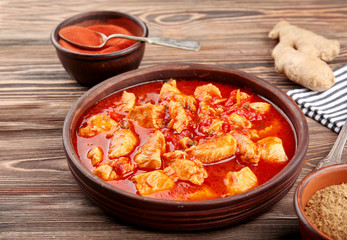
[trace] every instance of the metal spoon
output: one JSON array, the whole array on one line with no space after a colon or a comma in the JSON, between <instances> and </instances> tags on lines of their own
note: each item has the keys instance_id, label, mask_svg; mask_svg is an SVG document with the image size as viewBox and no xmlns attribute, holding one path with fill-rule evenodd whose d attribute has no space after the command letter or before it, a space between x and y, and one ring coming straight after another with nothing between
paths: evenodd
<instances>
[{"instance_id":1,"label":"metal spoon","mask_svg":"<svg viewBox=\"0 0 347 240\"><path fill-rule=\"evenodd\" d=\"M59 36L66 41L73 45L86 49L99 49L103 47L107 42L109 40L113 38L122 38L139 41L147 42L153 44L161 45L171 47L183 49L188 50L192 50L197 51L201 48L201 44L197 41L184 40L178 39L159 37L144 37L132 36L121 34L113 34L108 36L108 37L104 34L99 32L93 31L96 32L94 33L99 35L101 40L101 44L97 46L89 46L80 44L72 41L66 38L59 33Z\"/></svg>"},{"instance_id":2,"label":"metal spoon","mask_svg":"<svg viewBox=\"0 0 347 240\"><path fill-rule=\"evenodd\" d=\"M341 163L341 157L343 152L347 137L347 119L339 134L336 141L328 155L319 162L314 170L318 170L320 168L327 166Z\"/></svg>"}]
</instances>

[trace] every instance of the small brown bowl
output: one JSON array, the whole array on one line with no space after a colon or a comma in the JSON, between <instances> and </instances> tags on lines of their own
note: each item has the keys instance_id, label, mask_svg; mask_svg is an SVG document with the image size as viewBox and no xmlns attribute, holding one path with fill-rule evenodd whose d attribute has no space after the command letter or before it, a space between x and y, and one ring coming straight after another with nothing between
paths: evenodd
<instances>
[{"instance_id":1,"label":"small brown bowl","mask_svg":"<svg viewBox=\"0 0 347 240\"><path fill-rule=\"evenodd\" d=\"M76 80L81 84L85 86L93 86L102 81L118 74L138 68L144 55L145 47L145 42L137 42L125 49L111 53L99 54L90 54L74 52L62 47L59 43L59 32L62 28L73 25L83 26L84 27L97 24L112 24L124 27L125 28L137 36L146 37L148 36L148 29L145 23L136 17L125 13L108 11L99 11L95 12L87 12L69 18L64 21L55 27L51 35L51 40L56 50L56 52L61 63L67 72Z\"/></svg>"},{"instance_id":2,"label":"small brown bowl","mask_svg":"<svg viewBox=\"0 0 347 240\"><path fill-rule=\"evenodd\" d=\"M216 228L234 224L248 219L266 210L280 200L291 188L300 174L308 145L308 129L305 117L294 101L282 91L271 83L239 70L211 65L189 64L167 64L134 70L111 78L90 89L73 105L66 117L63 129L63 143L70 169L76 181L87 196L103 209L121 219L136 224L153 228L173 230L195 230ZM128 87L153 81L164 80L172 78L190 80L200 80L212 82L226 82L241 87L252 89L254 93L262 96L275 104L292 125L296 138L296 151L292 159L280 172L267 182L252 190L233 196L218 199L199 201L181 201L156 199L127 192L117 188L97 177L83 165L74 148L72 138L78 127L78 121L88 109L104 98L115 92L120 91Z\"/></svg>"},{"instance_id":3,"label":"small brown bowl","mask_svg":"<svg viewBox=\"0 0 347 240\"><path fill-rule=\"evenodd\" d=\"M336 165L328 166L312 172L304 178L300 184L297 188L294 197L294 205L296 213L298 217L299 225L301 234L303 239L333 239L321 231L314 225L310 221L307 217L304 211L308 203L311 198L317 191L333 185L338 185L343 183L347 183L347 164L338 164Z\"/></svg>"}]
</instances>

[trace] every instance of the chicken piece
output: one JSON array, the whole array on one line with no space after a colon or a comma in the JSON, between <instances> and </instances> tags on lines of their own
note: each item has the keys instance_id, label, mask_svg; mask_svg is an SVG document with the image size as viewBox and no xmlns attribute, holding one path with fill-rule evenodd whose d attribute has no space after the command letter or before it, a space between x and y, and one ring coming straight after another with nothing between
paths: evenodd
<instances>
[{"instance_id":1,"label":"chicken piece","mask_svg":"<svg viewBox=\"0 0 347 240\"><path fill-rule=\"evenodd\" d=\"M188 199L189 200L201 200L214 199L219 197L210 187L204 186L203 185L202 189L198 190L193 193L189 194Z\"/></svg>"},{"instance_id":2,"label":"chicken piece","mask_svg":"<svg viewBox=\"0 0 347 240\"><path fill-rule=\"evenodd\" d=\"M215 86L212 84L210 83L208 84L196 87L195 91L194 92L194 97L200 101L206 102L207 101L213 101L215 97L216 98L218 99L222 98L222 96L219 89Z\"/></svg>"},{"instance_id":3,"label":"chicken piece","mask_svg":"<svg viewBox=\"0 0 347 240\"><path fill-rule=\"evenodd\" d=\"M136 99L135 94L133 93L128 93L127 91L123 91L123 93L121 99L122 104L119 106L119 110L127 112L131 111L135 105Z\"/></svg>"},{"instance_id":4,"label":"chicken piece","mask_svg":"<svg viewBox=\"0 0 347 240\"><path fill-rule=\"evenodd\" d=\"M262 139L269 136L275 136L279 134L282 130L281 126L283 125L279 119L274 119L272 120L271 121L271 125L264 126L265 128L258 130L252 129L247 132L247 134L252 140L256 142L257 141L260 139Z\"/></svg>"},{"instance_id":5,"label":"chicken piece","mask_svg":"<svg viewBox=\"0 0 347 240\"><path fill-rule=\"evenodd\" d=\"M141 196L142 195L149 195L156 192L172 189L173 188L175 184L173 180L171 178L164 174L162 170L157 170L153 171L136 175L132 178L132 180L135 184L137 189Z\"/></svg>"},{"instance_id":6,"label":"chicken piece","mask_svg":"<svg viewBox=\"0 0 347 240\"><path fill-rule=\"evenodd\" d=\"M255 110L261 114L264 114L270 110L271 106L269 103L261 102L254 102L249 104L250 108L254 109Z\"/></svg>"},{"instance_id":7,"label":"chicken piece","mask_svg":"<svg viewBox=\"0 0 347 240\"><path fill-rule=\"evenodd\" d=\"M171 120L168 125L168 129L169 128L176 130L179 134L180 133L185 129L186 129L189 123L189 119L183 107L180 103L172 101L170 101L169 106L169 111Z\"/></svg>"},{"instance_id":8,"label":"chicken piece","mask_svg":"<svg viewBox=\"0 0 347 240\"><path fill-rule=\"evenodd\" d=\"M179 153L176 154L166 155L166 162L168 166L164 169L164 173L175 181L180 180L185 181L189 181L195 184L200 185L204 182L204 179L208 177L208 175L201 162L196 160L194 161L187 159L186 158L185 153L182 151L175 151Z\"/></svg>"},{"instance_id":9,"label":"chicken piece","mask_svg":"<svg viewBox=\"0 0 347 240\"><path fill-rule=\"evenodd\" d=\"M199 118L199 131L207 135L211 135L222 132L222 126L224 123L223 121L219 119L219 113L218 109L213 108L211 105L205 102L201 102L200 101L198 114ZM207 121L210 124L206 124Z\"/></svg>"},{"instance_id":10,"label":"chicken piece","mask_svg":"<svg viewBox=\"0 0 347 240\"><path fill-rule=\"evenodd\" d=\"M138 143L138 140L135 134L129 129L120 129L114 133L111 139L108 153L108 157L112 159L113 158L115 158L126 155L133 151Z\"/></svg>"},{"instance_id":11,"label":"chicken piece","mask_svg":"<svg viewBox=\"0 0 347 240\"><path fill-rule=\"evenodd\" d=\"M246 118L235 113L233 113L227 117L227 120L232 124L237 127L242 128L250 128L252 127L252 123L247 119Z\"/></svg>"},{"instance_id":12,"label":"chicken piece","mask_svg":"<svg viewBox=\"0 0 347 240\"><path fill-rule=\"evenodd\" d=\"M186 152L180 150L176 150L176 151L164 153L163 156L164 160L167 161L171 161L173 159L188 159L189 157Z\"/></svg>"},{"instance_id":13,"label":"chicken piece","mask_svg":"<svg viewBox=\"0 0 347 240\"><path fill-rule=\"evenodd\" d=\"M192 146L197 145L197 142L193 140L188 137L185 137L179 140L179 142L180 146L184 149L188 148Z\"/></svg>"},{"instance_id":14,"label":"chicken piece","mask_svg":"<svg viewBox=\"0 0 347 240\"><path fill-rule=\"evenodd\" d=\"M204 102L201 102L199 105L199 110L198 114L199 118L214 117L216 117L218 114L217 110L212 107L211 105Z\"/></svg>"},{"instance_id":15,"label":"chicken piece","mask_svg":"<svg viewBox=\"0 0 347 240\"><path fill-rule=\"evenodd\" d=\"M231 134L225 134L219 135L206 140L201 142L197 145L189 148L185 150L187 154L195 158L203 163L211 163L219 161L234 155L236 151L236 141Z\"/></svg>"},{"instance_id":16,"label":"chicken piece","mask_svg":"<svg viewBox=\"0 0 347 240\"><path fill-rule=\"evenodd\" d=\"M154 105L150 103L147 103L141 106L136 106L131 110L127 116L128 119L131 119L136 121L138 125L142 127L149 128L153 128L157 129L161 128L162 123L164 119L165 111L165 106L161 105Z\"/></svg>"},{"instance_id":17,"label":"chicken piece","mask_svg":"<svg viewBox=\"0 0 347 240\"><path fill-rule=\"evenodd\" d=\"M285 152L281 139L277 137L267 137L256 142L259 147L261 155L261 159L267 162L277 163L280 162L285 162L289 159L288 158Z\"/></svg>"},{"instance_id":18,"label":"chicken piece","mask_svg":"<svg viewBox=\"0 0 347 240\"><path fill-rule=\"evenodd\" d=\"M113 136L116 131L118 131L121 126L122 125L118 124L114 126L110 129L110 130L106 132L106 135L105 135L107 139L111 138Z\"/></svg>"},{"instance_id":19,"label":"chicken piece","mask_svg":"<svg viewBox=\"0 0 347 240\"><path fill-rule=\"evenodd\" d=\"M162 87L160 92L159 101L164 101L162 100L179 102L183 107L188 109L193 112L196 112L197 108L196 107L196 99L192 96L187 95L183 94L178 90L176 80L172 79L171 78L169 82L164 83Z\"/></svg>"},{"instance_id":20,"label":"chicken piece","mask_svg":"<svg viewBox=\"0 0 347 240\"><path fill-rule=\"evenodd\" d=\"M108 164L113 167L114 171L117 173L118 178L119 178L130 172L134 171L135 167L135 165L131 163L131 161L129 157L122 157L109 161L109 163Z\"/></svg>"},{"instance_id":21,"label":"chicken piece","mask_svg":"<svg viewBox=\"0 0 347 240\"><path fill-rule=\"evenodd\" d=\"M170 96L177 94L181 94L181 93L177 87L177 83L176 80L172 79L168 80L170 81L164 83L161 89L160 94L159 100L165 100L163 99L170 100Z\"/></svg>"},{"instance_id":22,"label":"chicken piece","mask_svg":"<svg viewBox=\"0 0 347 240\"><path fill-rule=\"evenodd\" d=\"M81 137L92 137L102 132L106 132L112 129L112 128L116 128L118 127L118 123L110 117L109 116L104 114L99 114L101 115L95 115L90 118L87 122L86 126L79 129L78 134Z\"/></svg>"},{"instance_id":23,"label":"chicken piece","mask_svg":"<svg viewBox=\"0 0 347 240\"><path fill-rule=\"evenodd\" d=\"M216 118L211 120L211 124L207 125L201 125L199 129L199 131L205 134L210 136L212 135L216 135L224 133L222 129L224 122L218 118Z\"/></svg>"},{"instance_id":24,"label":"chicken piece","mask_svg":"<svg viewBox=\"0 0 347 240\"><path fill-rule=\"evenodd\" d=\"M230 196L242 193L250 190L258 186L258 181L256 176L249 167L245 167L240 170L240 171L236 172L232 172L232 171L228 172L225 179L225 182L228 194Z\"/></svg>"},{"instance_id":25,"label":"chicken piece","mask_svg":"<svg viewBox=\"0 0 347 240\"><path fill-rule=\"evenodd\" d=\"M102 162L103 160L103 151L101 147L95 147L91 148L87 154L87 158L91 159L91 162L93 166L95 166Z\"/></svg>"},{"instance_id":26,"label":"chicken piece","mask_svg":"<svg viewBox=\"0 0 347 240\"><path fill-rule=\"evenodd\" d=\"M156 132L152 134L146 143L139 149L137 154L135 155L134 160L137 164L139 168L152 169L156 169L160 168L162 164L161 157L163 153L164 153L166 149L166 145L164 136L161 131L157 130Z\"/></svg>"},{"instance_id":27,"label":"chicken piece","mask_svg":"<svg viewBox=\"0 0 347 240\"><path fill-rule=\"evenodd\" d=\"M202 165L202 163L196 160L195 161L191 160L183 159L177 159L175 160L169 164L171 166L164 168L164 173L170 177L175 181L177 180L188 181L192 182L193 184L200 185L204 182L204 179L208 177L208 175L206 171Z\"/></svg>"},{"instance_id":28,"label":"chicken piece","mask_svg":"<svg viewBox=\"0 0 347 240\"><path fill-rule=\"evenodd\" d=\"M230 93L230 95L226 103L224 104L227 106L231 106L235 104L239 104L243 101L247 100L247 99L251 96L246 93L242 91L240 89L234 90Z\"/></svg>"},{"instance_id":29,"label":"chicken piece","mask_svg":"<svg viewBox=\"0 0 347 240\"><path fill-rule=\"evenodd\" d=\"M248 163L256 164L259 162L260 158L260 152L256 144L250 139L246 136L236 132L231 133L234 137L237 143L237 151L240 155L240 158L243 162Z\"/></svg>"},{"instance_id":30,"label":"chicken piece","mask_svg":"<svg viewBox=\"0 0 347 240\"><path fill-rule=\"evenodd\" d=\"M119 179L126 174L131 172L135 169L135 165L131 163L130 158L126 157L121 157L116 159L101 163L98 167L94 169L93 173L97 176L106 181L117 180Z\"/></svg>"},{"instance_id":31,"label":"chicken piece","mask_svg":"<svg viewBox=\"0 0 347 240\"><path fill-rule=\"evenodd\" d=\"M106 164L101 164L103 165L100 165L96 168L93 171L94 174L100 178L106 181L116 180L117 179L117 175L112 166L110 166Z\"/></svg>"},{"instance_id":32,"label":"chicken piece","mask_svg":"<svg viewBox=\"0 0 347 240\"><path fill-rule=\"evenodd\" d=\"M247 99L251 96L249 95L248 94L244 92L239 89L238 90L236 96L237 104L238 104Z\"/></svg>"},{"instance_id":33,"label":"chicken piece","mask_svg":"<svg viewBox=\"0 0 347 240\"><path fill-rule=\"evenodd\" d=\"M273 126L271 125L269 126L268 126L261 130L251 129L246 133L247 136L254 141L256 141L264 137L261 136L268 135L269 135L269 133L273 128Z\"/></svg>"}]
</instances>

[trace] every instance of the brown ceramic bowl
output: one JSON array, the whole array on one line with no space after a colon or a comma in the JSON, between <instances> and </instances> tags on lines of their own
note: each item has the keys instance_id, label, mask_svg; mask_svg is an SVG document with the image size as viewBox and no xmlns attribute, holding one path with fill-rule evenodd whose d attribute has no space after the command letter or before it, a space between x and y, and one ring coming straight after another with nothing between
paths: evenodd
<instances>
[{"instance_id":1,"label":"brown ceramic bowl","mask_svg":"<svg viewBox=\"0 0 347 240\"><path fill-rule=\"evenodd\" d=\"M303 239L331 239L330 237L321 231L316 227L312 224L306 216L304 211L308 202L311 198L317 191L325 188L329 186L347 183L347 164L338 164L336 165L328 166L312 172L304 178L300 184L297 188L294 197L294 205L296 213L298 217L299 225L301 234Z\"/></svg>"},{"instance_id":2,"label":"brown ceramic bowl","mask_svg":"<svg viewBox=\"0 0 347 240\"><path fill-rule=\"evenodd\" d=\"M56 50L56 52L61 63L67 72L76 80L81 84L85 86L93 86L102 81L118 74L138 68L144 55L145 47L145 42L138 42L125 49L116 52L101 54L89 54L73 52L63 47L58 43L59 39L59 34L60 29L71 25L78 25L84 27L97 24L112 24L122 26L137 36L148 37L148 29L145 23L136 17L125 13L106 11L99 11L97 12L89 12L80 14L67 19L55 27L51 35L51 40Z\"/></svg>"},{"instance_id":3,"label":"brown ceramic bowl","mask_svg":"<svg viewBox=\"0 0 347 240\"><path fill-rule=\"evenodd\" d=\"M306 119L295 103L280 89L266 81L244 72L229 68L208 65L192 64L168 64L134 70L111 78L103 82L86 92L72 107L65 119L63 130L63 142L70 169L76 181L87 196L103 209L121 219L136 224L153 228L176 230L193 230L215 228L230 225L244 221L264 211L281 199L289 190L295 182L301 170L308 145L308 129ZM118 189L97 177L83 165L73 147L72 138L76 131L78 119L84 114L86 110L102 99L115 92L131 86L157 80L162 80L171 78L198 79L212 82L216 81L227 82L237 86L251 88L253 92L262 96L277 105L291 123L296 136L297 148L294 157L282 171L264 184L250 191L237 195L218 199L199 201L185 201L163 200L141 196Z\"/></svg>"}]
</instances>

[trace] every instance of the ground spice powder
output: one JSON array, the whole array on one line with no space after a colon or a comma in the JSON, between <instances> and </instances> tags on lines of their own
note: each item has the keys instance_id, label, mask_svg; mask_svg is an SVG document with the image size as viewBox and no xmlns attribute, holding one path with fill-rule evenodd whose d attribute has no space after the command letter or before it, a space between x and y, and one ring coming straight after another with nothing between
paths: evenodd
<instances>
[{"instance_id":1,"label":"ground spice powder","mask_svg":"<svg viewBox=\"0 0 347 240\"><path fill-rule=\"evenodd\" d=\"M320 190L315 193L309 201L305 209L305 213L308 218L316 227L329 236L333 239L342 240L347 240L347 183L342 183L344 184L330 186Z\"/></svg>"},{"instance_id":2,"label":"ground spice powder","mask_svg":"<svg viewBox=\"0 0 347 240\"><path fill-rule=\"evenodd\" d=\"M59 33L63 35L67 39L80 44L90 46L97 46L101 44L101 39L92 31L101 32L107 36L118 33L128 35L134 36L135 35L128 30L120 26L109 24L104 24L100 25L94 25L86 27L76 26L75 25L66 27L61 29ZM99 49L92 50L88 49L84 49L74 46L62 39L57 40L61 46L71 51L80 53L95 54L101 54L110 53L122 50L129 47L137 42L133 40L118 38L114 38L109 40L103 48Z\"/></svg>"}]
</instances>

